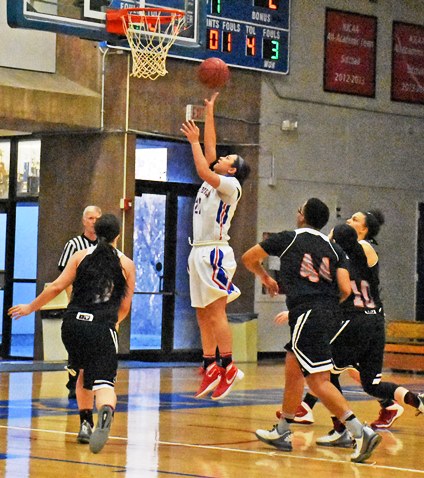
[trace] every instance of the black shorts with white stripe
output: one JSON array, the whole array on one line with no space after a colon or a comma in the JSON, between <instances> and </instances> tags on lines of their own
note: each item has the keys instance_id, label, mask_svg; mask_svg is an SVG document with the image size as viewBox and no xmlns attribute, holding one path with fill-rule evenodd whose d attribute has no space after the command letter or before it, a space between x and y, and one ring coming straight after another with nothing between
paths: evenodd
<instances>
[{"instance_id":1,"label":"black shorts with white stripe","mask_svg":"<svg viewBox=\"0 0 424 478\"><path fill-rule=\"evenodd\" d=\"M318 303L314 305L300 306L293 309L289 312L289 322L291 335L291 339L285 348L294 353L298 361L305 376L315 373L332 370L333 364L331 346L330 342L340 326L340 312L338 307L331 304L323 303Z\"/></svg>"}]
</instances>

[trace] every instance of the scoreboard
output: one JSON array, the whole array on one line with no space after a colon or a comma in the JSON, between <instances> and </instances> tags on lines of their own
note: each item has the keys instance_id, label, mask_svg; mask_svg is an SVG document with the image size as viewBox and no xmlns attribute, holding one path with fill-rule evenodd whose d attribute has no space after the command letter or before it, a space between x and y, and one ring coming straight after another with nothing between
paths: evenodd
<instances>
[{"instance_id":1,"label":"scoreboard","mask_svg":"<svg viewBox=\"0 0 424 478\"><path fill-rule=\"evenodd\" d=\"M206 0L206 14L198 20L202 23L199 28L200 36L200 48L185 48L173 45L168 56L179 58L186 58L200 61L209 57L218 57L224 61L230 66L234 67L280 74L289 74L290 0Z\"/></svg>"}]
</instances>

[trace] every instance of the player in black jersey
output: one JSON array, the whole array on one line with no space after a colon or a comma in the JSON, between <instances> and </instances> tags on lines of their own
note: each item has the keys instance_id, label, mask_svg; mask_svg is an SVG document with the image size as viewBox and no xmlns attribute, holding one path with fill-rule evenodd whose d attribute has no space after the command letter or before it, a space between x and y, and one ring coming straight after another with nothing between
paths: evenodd
<instances>
[{"instance_id":1,"label":"player in black jersey","mask_svg":"<svg viewBox=\"0 0 424 478\"><path fill-rule=\"evenodd\" d=\"M362 462L368 458L382 438L369 427L365 426L356 418L342 394L330 381L330 371L333 367L330 341L339 328L338 302L348 297L351 293L351 286L344 253L340 246L332 243L320 230L329 220L329 208L317 198L311 198L298 210L297 221L298 229L274 234L264 241L248 250L242 257L245 266L259 277L272 296L278 294L278 284L266 271L262 265L263 260L270 255L280 257L281 280L289 313L289 320L291 339L286 347L285 386L281 418L272 430L256 430L258 439L283 451L292 451L290 424L293 422L297 407L301 400L303 392L304 376L309 387L321 400L327 408L343 422L355 438L356 448L351 457L352 462Z\"/></svg>"},{"instance_id":2,"label":"player in black jersey","mask_svg":"<svg viewBox=\"0 0 424 478\"><path fill-rule=\"evenodd\" d=\"M83 233L81 235L74 237L66 242L58 263L58 268L61 273L66 266L70 258L75 252L86 249L97 244L97 239L94 227L96 220L101 216L102 212L98 206L90 205L84 208L82 216ZM69 399L76 399L76 390L77 374L69 373L68 376L68 381L66 385L69 391L68 396ZM66 291L69 299L72 291L72 285Z\"/></svg>"},{"instance_id":3,"label":"player in black jersey","mask_svg":"<svg viewBox=\"0 0 424 478\"><path fill-rule=\"evenodd\" d=\"M371 294L374 298L374 302L382 309L382 305L379 296L378 256L371 243L376 243L376 239L381 227L384 223L384 214L379 210L370 210L368 211L359 211L354 214L347 220L347 224L351 225L355 230L359 241L366 255L368 263L371 273L375 278L371 281L372 287ZM379 417L371 423L371 427L375 429L387 429L392 425L394 421L402 415L404 408L394 400L390 399L379 400L381 407ZM296 422L308 424L314 423L312 409L318 399L312 395L307 393L304 398L296 413ZM357 369L349 369L349 373L356 381L361 382ZM379 347L381 353L381 343ZM347 236L344 241L347 241Z\"/></svg>"},{"instance_id":4,"label":"player in black jersey","mask_svg":"<svg viewBox=\"0 0 424 478\"><path fill-rule=\"evenodd\" d=\"M361 384L365 392L381 400L396 401L403 405L409 405L417 409L418 413L424 413L424 394L416 394L403 387L391 382L382 382L382 375L385 341L385 322L382 304L379 293L378 261L371 254L371 263L375 265L370 267L370 257L366 253L367 248L358 242L358 236L356 230L348 224L335 226L333 233L334 240L342 247L349 257L349 271L352 288L352 294L341 306L343 322L339 331L333 340L332 348L335 373L340 373L349 368L354 368L359 371ZM324 446L350 446L352 442L349 432L337 418L333 416L334 429L327 435L317 439L317 444ZM332 375L332 382L340 389L337 375Z\"/></svg>"},{"instance_id":5,"label":"player in black jersey","mask_svg":"<svg viewBox=\"0 0 424 478\"><path fill-rule=\"evenodd\" d=\"M80 417L85 425L85 437L78 435L78 440L82 443L89 443L91 452L98 453L106 443L109 433L116 402L114 386L117 369L117 354L118 350L117 329L119 324L129 312L135 285L135 267L133 261L116 249L120 228L118 219L109 213L96 220L95 229L98 239L97 246L75 253L70 259L63 272L29 304L22 304L11 307L8 312L12 318L17 319L38 310L72 284L73 288L70 302L64 316L62 327L62 339L69 355L72 367L80 372L77 383L77 399ZM98 411L98 420L96 428L92 432L92 398L93 390Z\"/></svg>"}]
</instances>

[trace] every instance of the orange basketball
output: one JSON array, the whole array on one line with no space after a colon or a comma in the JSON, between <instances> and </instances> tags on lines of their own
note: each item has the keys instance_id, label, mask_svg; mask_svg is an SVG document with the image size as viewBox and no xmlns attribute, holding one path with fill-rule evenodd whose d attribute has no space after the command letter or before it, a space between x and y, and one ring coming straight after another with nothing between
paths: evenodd
<instances>
[{"instance_id":1,"label":"orange basketball","mask_svg":"<svg viewBox=\"0 0 424 478\"><path fill-rule=\"evenodd\" d=\"M218 58L213 57L204 60L200 65L198 69L198 77L201 83L212 89L222 87L226 85L230 77L230 72L227 64L222 60Z\"/></svg>"}]
</instances>

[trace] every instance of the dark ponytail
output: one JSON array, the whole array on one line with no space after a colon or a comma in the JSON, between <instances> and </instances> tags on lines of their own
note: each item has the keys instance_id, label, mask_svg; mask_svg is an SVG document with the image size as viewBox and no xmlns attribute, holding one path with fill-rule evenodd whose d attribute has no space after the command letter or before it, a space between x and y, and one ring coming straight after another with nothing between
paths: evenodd
<instances>
[{"instance_id":1,"label":"dark ponytail","mask_svg":"<svg viewBox=\"0 0 424 478\"><path fill-rule=\"evenodd\" d=\"M233 165L237 170L233 177L237 178L241 185L243 185L244 181L247 179L250 174L251 169L250 168L250 167L244 159L239 155L237 155L237 157L234 162Z\"/></svg>"},{"instance_id":2,"label":"dark ponytail","mask_svg":"<svg viewBox=\"0 0 424 478\"><path fill-rule=\"evenodd\" d=\"M378 209L374 209L362 213L365 215L365 223L368 230L367 235L365 239L373 243L377 244L375 238L378 234L382 225L383 225L385 221L384 214Z\"/></svg>"},{"instance_id":3,"label":"dark ponytail","mask_svg":"<svg viewBox=\"0 0 424 478\"><path fill-rule=\"evenodd\" d=\"M95 249L92 253L87 255L79 265L77 277L73 285L73 294L80 299L83 303L90 304L102 303L110 300L115 304L120 304L126 293L126 280L123 273L119 256L116 249L111 244L120 232L120 225L118 220L113 214L106 214L97 219L95 226L95 231L98 239L98 243Z\"/></svg>"},{"instance_id":4,"label":"dark ponytail","mask_svg":"<svg viewBox=\"0 0 424 478\"><path fill-rule=\"evenodd\" d=\"M333 240L342 247L342 248L348 256L350 260L361 272L362 276L368 277L369 273L366 255L362 247L358 241L358 236L356 230L351 226L347 224L336 225L333 231Z\"/></svg>"}]
</instances>

